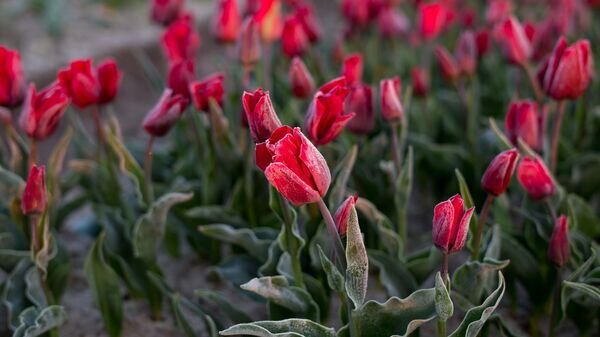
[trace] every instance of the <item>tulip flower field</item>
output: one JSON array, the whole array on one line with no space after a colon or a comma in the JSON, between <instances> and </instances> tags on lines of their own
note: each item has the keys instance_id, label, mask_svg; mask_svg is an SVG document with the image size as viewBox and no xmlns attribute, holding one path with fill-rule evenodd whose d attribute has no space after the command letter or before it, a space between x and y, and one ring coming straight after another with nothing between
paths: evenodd
<instances>
[{"instance_id":1,"label":"tulip flower field","mask_svg":"<svg viewBox=\"0 0 600 337\"><path fill-rule=\"evenodd\" d=\"M146 6L147 24L158 30L154 43L161 50L160 65L135 53L154 89L142 98L152 105L133 135L120 126L131 117L116 103L134 99L123 94L122 81L133 73L116 55L90 55L63 63L50 81L29 80L20 46L0 41L0 336L28 337L239 336L278 337L502 336L509 337L600 336L600 84L596 56L600 54L600 1L591 0L326 0L210 0L211 14L199 20L189 8L196 0L144 0L129 6ZM80 320L90 313L100 327L67 328ZM141 316L150 333L130 326L134 316ZM93 300L73 296L76 288ZM182 279L193 289L180 287Z\"/></svg>"}]
</instances>

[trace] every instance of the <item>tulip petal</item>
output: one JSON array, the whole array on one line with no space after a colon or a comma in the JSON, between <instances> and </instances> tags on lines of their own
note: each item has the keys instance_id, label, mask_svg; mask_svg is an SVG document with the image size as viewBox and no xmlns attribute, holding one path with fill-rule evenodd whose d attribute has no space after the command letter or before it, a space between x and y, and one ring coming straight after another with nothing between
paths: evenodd
<instances>
[{"instance_id":1,"label":"tulip petal","mask_svg":"<svg viewBox=\"0 0 600 337\"><path fill-rule=\"evenodd\" d=\"M296 206L299 206L303 204L317 202L321 197L318 192L311 187L289 168L284 163L274 162L269 165L265 170L265 175L270 184L274 186L286 199Z\"/></svg>"},{"instance_id":2,"label":"tulip petal","mask_svg":"<svg viewBox=\"0 0 600 337\"><path fill-rule=\"evenodd\" d=\"M299 157L310 170L313 180L321 196L326 194L331 182L331 176L329 168L325 159L317 149L301 132L299 128L294 128L294 134L301 139L301 144Z\"/></svg>"},{"instance_id":3,"label":"tulip petal","mask_svg":"<svg viewBox=\"0 0 600 337\"><path fill-rule=\"evenodd\" d=\"M439 248L447 252L449 246L450 234L451 225L454 218L454 208L451 202L448 200L438 204L434 209L433 226L432 231L434 244Z\"/></svg>"},{"instance_id":4,"label":"tulip petal","mask_svg":"<svg viewBox=\"0 0 600 337\"><path fill-rule=\"evenodd\" d=\"M450 253L456 252L462 249L466 243L467 235L469 229L469 225L470 221L476 207L472 207L466 211L458 224L454 238L452 241L452 245L449 249Z\"/></svg>"}]
</instances>

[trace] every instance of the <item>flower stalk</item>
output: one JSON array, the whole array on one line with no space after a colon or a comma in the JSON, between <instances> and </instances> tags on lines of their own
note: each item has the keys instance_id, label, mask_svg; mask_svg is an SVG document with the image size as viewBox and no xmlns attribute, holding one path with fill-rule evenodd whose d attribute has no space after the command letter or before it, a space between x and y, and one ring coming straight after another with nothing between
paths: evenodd
<instances>
[{"instance_id":1,"label":"flower stalk","mask_svg":"<svg viewBox=\"0 0 600 337\"><path fill-rule=\"evenodd\" d=\"M557 112L554 126L552 134L551 144L550 165L551 172L555 173L556 169L557 162L558 156L558 148L560 137L560 132L564 115L566 103L565 99L558 102Z\"/></svg>"},{"instance_id":2,"label":"flower stalk","mask_svg":"<svg viewBox=\"0 0 600 337\"><path fill-rule=\"evenodd\" d=\"M479 259L481 241L485 224L488 217L490 208L494 200L494 196L492 194L488 194L483 206L481 214L478 220L477 229L473 241L473 249L471 259L475 261Z\"/></svg>"}]
</instances>

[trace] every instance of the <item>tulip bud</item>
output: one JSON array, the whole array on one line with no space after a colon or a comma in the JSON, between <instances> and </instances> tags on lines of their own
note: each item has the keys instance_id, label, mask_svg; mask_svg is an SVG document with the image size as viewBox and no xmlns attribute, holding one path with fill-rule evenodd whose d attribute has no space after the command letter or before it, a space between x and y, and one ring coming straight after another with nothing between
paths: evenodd
<instances>
[{"instance_id":1,"label":"tulip bud","mask_svg":"<svg viewBox=\"0 0 600 337\"><path fill-rule=\"evenodd\" d=\"M223 98L224 90L223 86L224 76L222 73L214 73L199 81L192 82L190 85L191 100L197 110L207 112L209 109L209 101L212 97L221 107L223 104Z\"/></svg>"},{"instance_id":2,"label":"tulip bud","mask_svg":"<svg viewBox=\"0 0 600 337\"><path fill-rule=\"evenodd\" d=\"M98 103L103 104L113 101L117 94L122 77L122 73L118 68L116 61L112 59L108 59L103 62L97 67L97 71L98 79L100 87L100 93Z\"/></svg>"},{"instance_id":3,"label":"tulip bud","mask_svg":"<svg viewBox=\"0 0 600 337\"><path fill-rule=\"evenodd\" d=\"M528 61L532 54L532 50L530 42L525 33L524 29L516 18L512 17L508 17L495 27L494 34L495 39L501 48L508 61L513 64L522 65Z\"/></svg>"},{"instance_id":4,"label":"tulip bud","mask_svg":"<svg viewBox=\"0 0 600 337\"><path fill-rule=\"evenodd\" d=\"M290 58L301 55L308 49L310 43L301 22L297 18L295 15L291 14L286 17L283 28L281 40L281 45L283 53Z\"/></svg>"},{"instance_id":5,"label":"tulip bud","mask_svg":"<svg viewBox=\"0 0 600 337\"><path fill-rule=\"evenodd\" d=\"M24 77L20 54L16 51L0 46L0 106L13 107L22 102L25 85Z\"/></svg>"},{"instance_id":6,"label":"tulip bud","mask_svg":"<svg viewBox=\"0 0 600 337\"><path fill-rule=\"evenodd\" d=\"M475 36L476 42L477 53L478 57L482 57L484 55L489 51L490 47L490 36L489 31L485 29L480 29L482 30L477 31Z\"/></svg>"},{"instance_id":7,"label":"tulip bud","mask_svg":"<svg viewBox=\"0 0 600 337\"><path fill-rule=\"evenodd\" d=\"M242 20L238 7L237 0L219 0L218 6L213 24L213 32L217 41L224 43L231 43L236 41L240 32Z\"/></svg>"},{"instance_id":8,"label":"tulip bud","mask_svg":"<svg viewBox=\"0 0 600 337\"><path fill-rule=\"evenodd\" d=\"M569 234L569 226L568 219L565 215L561 215L556 221L550 240L549 245L548 254L551 261L554 264L558 267L561 268L567 263L570 257Z\"/></svg>"},{"instance_id":9,"label":"tulip bud","mask_svg":"<svg viewBox=\"0 0 600 337\"><path fill-rule=\"evenodd\" d=\"M459 37L456 48L455 53L456 62L459 69L462 74L469 75L473 75L476 69L477 53L477 48L475 36L472 31L467 30L462 33Z\"/></svg>"},{"instance_id":10,"label":"tulip bud","mask_svg":"<svg viewBox=\"0 0 600 337\"><path fill-rule=\"evenodd\" d=\"M519 157L519 152L515 149L511 149L500 153L491 161L484 174L482 177L481 182L482 189L488 193L497 197L498 196L505 192L509 185Z\"/></svg>"},{"instance_id":11,"label":"tulip bud","mask_svg":"<svg viewBox=\"0 0 600 337\"><path fill-rule=\"evenodd\" d=\"M362 82L363 70L363 59L361 54L357 53L353 53L345 57L343 62L343 66L342 73L346 80L348 86L352 86L358 84Z\"/></svg>"},{"instance_id":12,"label":"tulip bud","mask_svg":"<svg viewBox=\"0 0 600 337\"><path fill-rule=\"evenodd\" d=\"M303 4L296 7L295 14L297 18L300 22L308 39L312 43L316 43L320 39L321 33L321 29L318 24L315 17L312 7L307 4Z\"/></svg>"},{"instance_id":13,"label":"tulip bud","mask_svg":"<svg viewBox=\"0 0 600 337\"><path fill-rule=\"evenodd\" d=\"M464 210L464 202L460 195L457 194L449 199L440 203L434 208L433 227L432 233L435 246L443 252L447 254L458 252L463 248L467 238L469 223L475 208L474 207Z\"/></svg>"},{"instance_id":14,"label":"tulip bud","mask_svg":"<svg viewBox=\"0 0 600 337\"><path fill-rule=\"evenodd\" d=\"M574 100L580 97L586 90L590 82L593 69L593 58L591 54L590 44L588 40L581 40L568 47L565 39L562 36L557 43L549 59L542 67L538 76L542 86L546 93L555 100L570 99Z\"/></svg>"},{"instance_id":15,"label":"tulip bud","mask_svg":"<svg viewBox=\"0 0 600 337\"><path fill-rule=\"evenodd\" d=\"M47 204L47 200L45 178L45 166L37 166L34 164L30 169L26 184L21 199L21 210L24 215L39 214L44 212Z\"/></svg>"},{"instance_id":16,"label":"tulip bud","mask_svg":"<svg viewBox=\"0 0 600 337\"><path fill-rule=\"evenodd\" d=\"M256 145L256 156L259 167L264 168L264 172L267 179L279 192L284 197L296 206L319 201L327 192L331 181L330 171L326 161L317 149L302 133L299 128L291 128L287 126L283 126L274 131L267 141Z\"/></svg>"},{"instance_id":17,"label":"tulip bud","mask_svg":"<svg viewBox=\"0 0 600 337\"><path fill-rule=\"evenodd\" d=\"M360 27L366 26L369 21L369 5L368 1L362 0L342 0L341 5L342 12L347 21L353 26Z\"/></svg>"},{"instance_id":18,"label":"tulip bud","mask_svg":"<svg viewBox=\"0 0 600 337\"><path fill-rule=\"evenodd\" d=\"M63 87L56 81L38 93L34 84L30 85L26 95L19 121L20 126L30 139L43 140L52 134L55 130L62 116L70 103L70 99Z\"/></svg>"},{"instance_id":19,"label":"tulip bud","mask_svg":"<svg viewBox=\"0 0 600 337\"><path fill-rule=\"evenodd\" d=\"M419 67L414 67L411 71L412 84L414 89L414 95L417 96L422 97L427 95L429 90L429 76L427 70L423 68Z\"/></svg>"},{"instance_id":20,"label":"tulip bud","mask_svg":"<svg viewBox=\"0 0 600 337\"><path fill-rule=\"evenodd\" d=\"M92 61L89 59L76 60L71 62L68 68L64 68L58 71L58 80L59 82L71 98L74 105L81 109L85 108L91 105L97 104L99 100L100 90L100 84L98 80L97 75L92 66Z\"/></svg>"},{"instance_id":21,"label":"tulip bud","mask_svg":"<svg viewBox=\"0 0 600 337\"><path fill-rule=\"evenodd\" d=\"M151 19L155 22L162 25L166 26L176 20L180 15L182 11L184 3L184 0L152 0L151 5Z\"/></svg>"},{"instance_id":22,"label":"tulip bud","mask_svg":"<svg viewBox=\"0 0 600 337\"><path fill-rule=\"evenodd\" d=\"M281 0L259 0L260 4L258 9L254 16L255 19L259 27L261 37L264 42L271 43L277 40L281 35L282 26L281 9Z\"/></svg>"},{"instance_id":23,"label":"tulip bud","mask_svg":"<svg viewBox=\"0 0 600 337\"><path fill-rule=\"evenodd\" d=\"M161 137L167 134L172 127L178 120L185 110L188 104L188 100L181 95L175 93L170 89L165 89L157 104L148 113L143 122L143 128L151 135L157 137Z\"/></svg>"},{"instance_id":24,"label":"tulip bud","mask_svg":"<svg viewBox=\"0 0 600 337\"><path fill-rule=\"evenodd\" d=\"M301 59L295 56L290 65L289 75L291 86L292 92L294 95L296 97L304 99L308 98L312 95L315 90L315 84L312 76Z\"/></svg>"},{"instance_id":25,"label":"tulip bud","mask_svg":"<svg viewBox=\"0 0 600 337\"><path fill-rule=\"evenodd\" d=\"M273 131L281 127L281 123L273 107L268 91L264 91L260 88L253 93L249 92L244 92L242 99L243 107L245 111L251 134L255 143L261 143L266 141L271 135Z\"/></svg>"},{"instance_id":26,"label":"tulip bud","mask_svg":"<svg viewBox=\"0 0 600 337\"><path fill-rule=\"evenodd\" d=\"M378 29L381 34L384 38L392 38L401 36L406 35L409 31L410 27L410 23L407 17L401 12L394 7L388 6L383 9L379 15L377 21Z\"/></svg>"},{"instance_id":27,"label":"tulip bud","mask_svg":"<svg viewBox=\"0 0 600 337\"><path fill-rule=\"evenodd\" d=\"M530 100L525 100L521 101L511 102L505 120L505 127L507 135L511 142L516 146L518 146L518 139L520 138L530 147L535 150L540 150L542 146L541 131L541 125L542 119L538 109L538 104Z\"/></svg>"},{"instance_id":28,"label":"tulip bud","mask_svg":"<svg viewBox=\"0 0 600 337\"><path fill-rule=\"evenodd\" d=\"M513 8L511 0L492 0L488 2L488 6L485 13L486 22L491 25L498 23L506 18L511 15Z\"/></svg>"},{"instance_id":29,"label":"tulip bud","mask_svg":"<svg viewBox=\"0 0 600 337\"><path fill-rule=\"evenodd\" d=\"M401 83L400 78L396 76L395 78L385 79L380 81L380 103L382 115L384 120L388 121L401 120L403 117L403 107L401 101Z\"/></svg>"},{"instance_id":30,"label":"tulip bud","mask_svg":"<svg viewBox=\"0 0 600 337\"><path fill-rule=\"evenodd\" d=\"M261 47L259 31L258 26L255 20L251 17L244 21L243 25L240 39L239 54L240 61L243 66L247 68L251 68L260 59L261 55Z\"/></svg>"},{"instance_id":31,"label":"tulip bud","mask_svg":"<svg viewBox=\"0 0 600 337\"><path fill-rule=\"evenodd\" d=\"M179 60L181 61L172 62L169 66L167 81L168 87L173 90L174 94L178 94L190 100L190 92L189 90L190 84L195 78L195 65L193 60Z\"/></svg>"},{"instance_id":32,"label":"tulip bud","mask_svg":"<svg viewBox=\"0 0 600 337\"><path fill-rule=\"evenodd\" d=\"M421 37L426 40L431 40L436 38L442 31L445 26L447 18L447 9L443 4L434 1L430 3L421 5L419 8L418 18L419 32Z\"/></svg>"},{"instance_id":33,"label":"tulip bud","mask_svg":"<svg viewBox=\"0 0 600 337\"><path fill-rule=\"evenodd\" d=\"M349 131L358 134L362 134L362 135L370 133L375 125L375 112L373 108L373 91L369 85L363 84L351 87L344 107L344 111L356 114L348 123L347 127Z\"/></svg>"},{"instance_id":34,"label":"tulip bud","mask_svg":"<svg viewBox=\"0 0 600 337\"><path fill-rule=\"evenodd\" d=\"M555 190L555 182L543 161L537 157L526 156L520 162L517 169L517 178L521 185L532 199L537 200L541 200L554 194Z\"/></svg>"},{"instance_id":35,"label":"tulip bud","mask_svg":"<svg viewBox=\"0 0 600 337\"><path fill-rule=\"evenodd\" d=\"M201 41L200 35L195 29L192 18L180 18L169 26L163 33L161 42L162 48L169 62L176 62L189 59L194 59L196 54L200 47Z\"/></svg>"},{"instance_id":36,"label":"tulip bud","mask_svg":"<svg viewBox=\"0 0 600 337\"><path fill-rule=\"evenodd\" d=\"M444 78L449 81L452 82L456 81L460 75L460 71L457 65L452 57L444 47L437 46L435 50L435 54L439 67Z\"/></svg>"},{"instance_id":37,"label":"tulip bud","mask_svg":"<svg viewBox=\"0 0 600 337\"><path fill-rule=\"evenodd\" d=\"M353 207L355 206L359 196L349 196L339 207L335 213L333 217L337 226L338 232L342 237L346 235L350 213Z\"/></svg>"}]
</instances>

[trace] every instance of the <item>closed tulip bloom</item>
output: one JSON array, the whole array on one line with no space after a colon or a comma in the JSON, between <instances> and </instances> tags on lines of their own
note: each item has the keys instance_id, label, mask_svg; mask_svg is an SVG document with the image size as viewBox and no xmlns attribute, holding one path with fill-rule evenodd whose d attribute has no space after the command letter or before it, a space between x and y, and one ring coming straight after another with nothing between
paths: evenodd
<instances>
[{"instance_id":1,"label":"closed tulip bloom","mask_svg":"<svg viewBox=\"0 0 600 337\"><path fill-rule=\"evenodd\" d=\"M195 78L195 63L191 60L181 60L176 62L172 62L169 66L167 81L168 87L173 90L173 92L182 96L189 100L190 94L189 88L190 84Z\"/></svg>"},{"instance_id":2,"label":"closed tulip bloom","mask_svg":"<svg viewBox=\"0 0 600 337\"><path fill-rule=\"evenodd\" d=\"M30 85L26 95L19 120L19 124L22 130L31 138L37 140L43 140L52 134L55 130L60 120L71 101L63 87L55 82L38 93L34 84Z\"/></svg>"},{"instance_id":3,"label":"closed tulip bloom","mask_svg":"<svg viewBox=\"0 0 600 337\"><path fill-rule=\"evenodd\" d=\"M473 207L465 211L464 206L464 202L460 195L457 194L447 200L440 203L434 208L433 225L432 235L435 246L443 252L447 254L458 252L464 247L467 237L469 223L475 208Z\"/></svg>"},{"instance_id":4,"label":"closed tulip bloom","mask_svg":"<svg viewBox=\"0 0 600 337\"><path fill-rule=\"evenodd\" d=\"M503 52L506 59L512 64L523 65L528 61L532 53L532 49L530 41L528 39L522 26L516 18L511 16L507 18L495 27L494 34L495 39Z\"/></svg>"},{"instance_id":5,"label":"closed tulip bloom","mask_svg":"<svg viewBox=\"0 0 600 337\"><path fill-rule=\"evenodd\" d=\"M223 88L224 75L221 73L214 73L199 81L192 82L190 85L191 100L197 110L206 112L209 111L209 99L214 99L216 103L222 106L223 104L224 86Z\"/></svg>"},{"instance_id":6,"label":"closed tulip bloom","mask_svg":"<svg viewBox=\"0 0 600 337\"><path fill-rule=\"evenodd\" d=\"M307 4L303 4L296 7L295 12L295 16L300 22L308 39L312 43L318 42L321 36L321 29L317 21L313 11L312 7Z\"/></svg>"},{"instance_id":7,"label":"closed tulip bloom","mask_svg":"<svg viewBox=\"0 0 600 337\"><path fill-rule=\"evenodd\" d=\"M161 42L163 50L169 62L176 62L189 59L194 59L196 54L200 47L201 41L200 35L195 29L193 21L191 18L180 18L168 27L163 34Z\"/></svg>"},{"instance_id":8,"label":"closed tulip bloom","mask_svg":"<svg viewBox=\"0 0 600 337\"><path fill-rule=\"evenodd\" d=\"M555 194L555 182L548 169L542 160L537 157L526 156L520 162L517 169L517 178L521 185L532 199L536 200L540 200Z\"/></svg>"},{"instance_id":9,"label":"closed tulip bloom","mask_svg":"<svg viewBox=\"0 0 600 337\"><path fill-rule=\"evenodd\" d=\"M347 197L344 201L339 207L333 216L338 232L341 237L345 236L347 232L348 223L351 211L355 206L359 196L354 195Z\"/></svg>"},{"instance_id":10,"label":"closed tulip bloom","mask_svg":"<svg viewBox=\"0 0 600 337\"><path fill-rule=\"evenodd\" d=\"M166 26L176 20L180 15L182 11L184 3L184 0L151 0L151 19L155 22L162 25Z\"/></svg>"},{"instance_id":11,"label":"closed tulip bloom","mask_svg":"<svg viewBox=\"0 0 600 337\"><path fill-rule=\"evenodd\" d=\"M511 149L502 152L495 157L490 163L483 175L481 181L482 189L488 193L497 197L507 190L516 167L519 156L519 152L515 149Z\"/></svg>"},{"instance_id":12,"label":"closed tulip bloom","mask_svg":"<svg viewBox=\"0 0 600 337\"><path fill-rule=\"evenodd\" d=\"M355 113L344 114L344 103L349 92L346 82L345 77L339 77L329 82L321 87L314 96L309 107L306 115L304 127L308 135L313 142L318 145L323 145L329 143L338 137L350 120L354 117Z\"/></svg>"},{"instance_id":13,"label":"closed tulip bloom","mask_svg":"<svg viewBox=\"0 0 600 337\"><path fill-rule=\"evenodd\" d=\"M266 141L276 129L282 125L273 107L268 90L264 91L260 88L253 92L244 92L242 99L242 103L247 119L251 134L255 143L261 143Z\"/></svg>"},{"instance_id":14,"label":"closed tulip bloom","mask_svg":"<svg viewBox=\"0 0 600 337\"><path fill-rule=\"evenodd\" d=\"M580 40L568 47L565 39L561 37L557 43L549 59L543 66L538 76L545 92L551 97L556 100L569 99L573 100L579 98L586 90L590 82L593 69L593 58L591 54L590 44L588 40Z\"/></svg>"},{"instance_id":15,"label":"closed tulip bloom","mask_svg":"<svg viewBox=\"0 0 600 337\"><path fill-rule=\"evenodd\" d=\"M291 14L286 17L283 28L281 39L281 45L283 53L290 58L302 55L309 47L310 43L301 22L297 18L295 15Z\"/></svg>"},{"instance_id":16,"label":"closed tulip bloom","mask_svg":"<svg viewBox=\"0 0 600 337\"><path fill-rule=\"evenodd\" d=\"M287 126L283 126L273 132L266 142L257 144L256 153L257 163L264 171L266 178L279 192L284 197L296 206L319 201L327 192L331 181L331 176L327 163L319 151L304 135L297 127L293 129Z\"/></svg>"},{"instance_id":17,"label":"closed tulip bloom","mask_svg":"<svg viewBox=\"0 0 600 337\"><path fill-rule=\"evenodd\" d=\"M345 57L343 63L342 73L346 80L348 86L352 86L358 84L362 82L363 72L364 67L363 62L363 56L359 53L354 53Z\"/></svg>"},{"instance_id":18,"label":"closed tulip bloom","mask_svg":"<svg viewBox=\"0 0 600 337\"><path fill-rule=\"evenodd\" d=\"M314 93L315 89L315 83L313 78L304 63L299 57L295 57L292 61L290 66L289 75L292 92L294 95L296 97L304 99L308 98Z\"/></svg>"},{"instance_id":19,"label":"closed tulip bloom","mask_svg":"<svg viewBox=\"0 0 600 337\"><path fill-rule=\"evenodd\" d=\"M435 56L442 74L445 79L451 82L457 80L460 75L460 70L458 66L453 58L444 47L437 46L435 50Z\"/></svg>"},{"instance_id":20,"label":"closed tulip bloom","mask_svg":"<svg viewBox=\"0 0 600 337\"><path fill-rule=\"evenodd\" d=\"M476 42L475 35L472 31L466 30L459 37L455 51L455 57L457 65L459 68L461 73L467 75L473 75L476 69L478 52L477 54L477 46Z\"/></svg>"},{"instance_id":21,"label":"closed tulip bloom","mask_svg":"<svg viewBox=\"0 0 600 337\"><path fill-rule=\"evenodd\" d=\"M380 80L380 102L382 117L387 121L401 120L403 117L403 107L401 101L401 79L397 76L389 79Z\"/></svg>"},{"instance_id":22,"label":"closed tulip bloom","mask_svg":"<svg viewBox=\"0 0 600 337\"><path fill-rule=\"evenodd\" d=\"M219 0L213 24L213 32L217 41L224 43L231 43L236 41L240 33L242 23L242 19L239 10L237 0Z\"/></svg>"},{"instance_id":23,"label":"closed tulip bloom","mask_svg":"<svg viewBox=\"0 0 600 337\"><path fill-rule=\"evenodd\" d=\"M99 100L100 90L100 84L98 80L96 72L93 67L91 59L84 59L72 61L68 67L58 71L58 80L70 97L74 105L81 109L85 108L91 105L97 104Z\"/></svg>"},{"instance_id":24,"label":"closed tulip bloom","mask_svg":"<svg viewBox=\"0 0 600 337\"><path fill-rule=\"evenodd\" d=\"M117 94L120 84L122 78L122 74L117 65L116 61L113 59L107 59L100 64L97 68L97 73L98 79L100 86L100 93L98 103L103 104L113 101Z\"/></svg>"},{"instance_id":25,"label":"closed tulip bloom","mask_svg":"<svg viewBox=\"0 0 600 337\"><path fill-rule=\"evenodd\" d=\"M352 26L363 27L367 25L370 17L369 12L369 5L368 1L362 0L342 0L341 5L342 12L345 18Z\"/></svg>"},{"instance_id":26,"label":"closed tulip bloom","mask_svg":"<svg viewBox=\"0 0 600 337\"><path fill-rule=\"evenodd\" d=\"M0 106L13 107L21 103L24 94L25 82L20 54L16 51L0 46Z\"/></svg>"},{"instance_id":27,"label":"closed tulip bloom","mask_svg":"<svg viewBox=\"0 0 600 337\"><path fill-rule=\"evenodd\" d=\"M561 215L556 221L550 240L549 245L548 254L550 261L558 267L561 268L567 263L570 257L569 232L569 224L568 219L565 215Z\"/></svg>"},{"instance_id":28,"label":"closed tulip bloom","mask_svg":"<svg viewBox=\"0 0 600 337\"><path fill-rule=\"evenodd\" d=\"M486 29L482 29L478 31L477 31L475 35L476 44L477 52L478 57L481 57L486 54L489 50L491 46L490 39L490 34L488 30Z\"/></svg>"},{"instance_id":29,"label":"closed tulip bloom","mask_svg":"<svg viewBox=\"0 0 600 337\"><path fill-rule=\"evenodd\" d=\"M414 67L411 71L411 78L415 96L422 97L427 96L429 89L429 76L427 70L421 67Z\"/></svg>"},{"instance_id":30,"label":"closed tulip bloom","mask_svg":"<svg viewBox=\"0 0 600 337\"><path fill-rule=\"evenodd\" d=\"M520 138L530 147L535 150L540 150L542 146L541 133L541 115L539 111L537 103L530 100L523 100L521 101L511 102L505 118L505 127L507 135L511 142L516 146L518 146L518 139Z\"/></svg>"},{"instance_id":31,"label":"closed tulip bloom","mask_svg":"<svg viewBox=\"0 0 600 337\"><path fill-rule=\"evenodd\" d=\"M506 18L512 14L513 6L511 0L492 0L488 2L488 6L485 13L485 18L487 23L492 25L498 23Z\"/></svg>"},{"instance_id":32,"label":"closed tulip bloom","mask_svg":"<svg viewBox=\"0 0 600 337\"><path fill-rule=\"evenodd\" d=\"M239 42L239 56L241 64L248 69L257 63L261 56L261 46L259 29L255 20L251 17L244 21Z\"/></svg>"},{"instance_id":33,"label":"closed tulip bloom","mask_svg":"<svg viewBox=\"0 0 600 337\"><path fill-rule=\"evenodd\" d=\"M419 8L418 17L418 24L420 36L426 40L431 40L436 38L441 33L445 26L447 18L447 10L445 6L439 2L432 2L430 3L421 5Z\"/></svg>"},{"instance_id":34,"label":"closed tulip bloom","mask_svg":"<svg viewBox=\"0 0 600 337\"><path fill-rule=\"evenodd\" d=\"M391 38L400 36L405 35L409 32L410 27L410 23L407 17L401 12L395 8L391 6L386 6L380 13L377 19L377 23L378 29L381 35L385 38Z\"/></svg>"},{"instance_id":35,"label":"closed tulip bloom","mask_svg":"<svg viewBox=\"0 0 600 337\"><path fill-rule=\"evenodd\" d=\"M175 93L170 89L165 89L157 104L148 113L143 122L143 128L151 135L157 137L161 137L167 134L169 131L179 119L187 107L189 101L181 95Z\"/></svg>"},{"instance_id":36,"label":"closed tulip bloom","mask_svg":"<svg viewBox=\"0 0 600 337\"><path fill-rule=\"evenodd\" d=\"M47 200L45 178L45 166L38 166L34 164L30 169L24 190L21 199L21 210L24 215L39 214L44 212L47 204Z\"/></svg>"},{"instance_id":37,"label":"closed tulip bloom","mask_svg":"<svg viewBox=\"0 0 600 337\"><path fill-rule=\"evenodd\" d=\"M259 5L258 9L254 15L254 17L259 26L260 36L264 42L271 43L280 38L282 29L281 2L280 0L259 0Z\"/></svg>"},{"instance_id":38,"label":"closed tulip bloom","mask_svg":"<svg viewBox=\"0 0 600 337\"><path fill-rule=\"evenodd\" d=\"M373 130L375 121L373 102L372 88L369 85L362 84L351 87L345 103L344 110L346 114L351 113L355 116L348 122L347 127L348 130L356 134L368 134Z\"/></svg>"}]
</instances>

